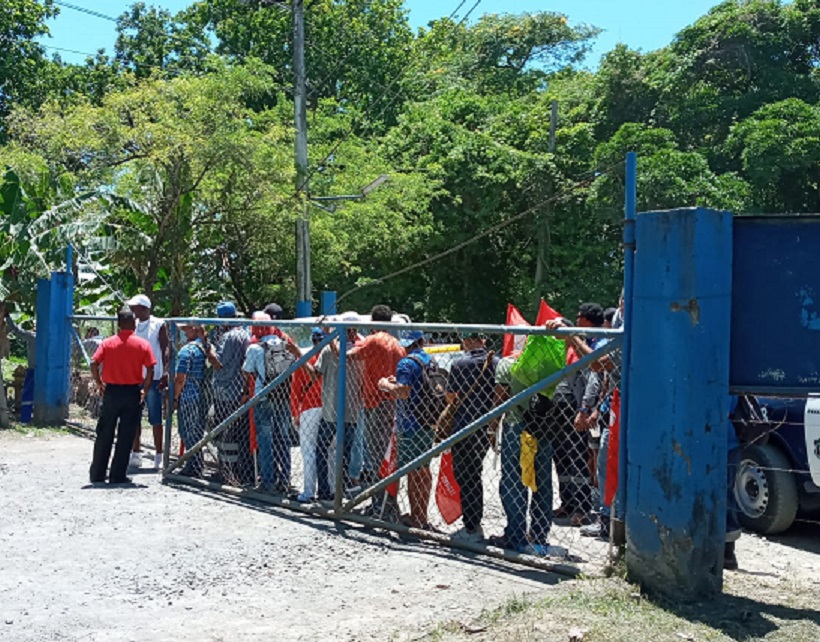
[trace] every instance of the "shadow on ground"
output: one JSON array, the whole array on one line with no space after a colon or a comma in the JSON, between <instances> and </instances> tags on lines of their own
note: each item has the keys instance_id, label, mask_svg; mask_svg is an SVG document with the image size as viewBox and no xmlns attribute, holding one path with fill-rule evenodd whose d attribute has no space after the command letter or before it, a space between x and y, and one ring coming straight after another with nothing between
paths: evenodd
<instances>
[{"instance_id":1,"label":"shadow on ground","mask_svg":"<svg viewBox=\"0 0 820 642\"><path fill-rule=\"evenodd\" d=\"M769 634L779 630L784 622L808 622L820 627L820 610L771 602L766 600L727 594L723 594L709 601L685 604L677 603L667 599L660 599L653 601L656 605L686 620L701 623L721 632L728 637L739 642L744 642L751 639L764 639ZM812 597L807 594L805 603L811 603Z\"/></svg>"},{"instance_id":2,"label":"shadow on ground","mask_svg":"<svg viewBox=\"0 0 820 642\"><path fill-rule=\"evenodd\" d=\"M774 536L770 536L768 539L781 545L820 555L820 515L815 514L811 516L801 516L796 519L793 526L786 532L782 534Z\"/></svg>"},{"instance_id":3,"label":"shadow on ground","mask_svg":"<svg viewBox=\"0 0 820 642\"><path fill-rule=\"evenodd\" d=\"M211 499L239 506L267 514L278 518L310 527L318 531L334 534L363 546L398 551L404 554L444 561L470 564L483 569L501 572L549 586L557 585L568 578L543 570L527 568L465 551L453 551L423 540L385 530L378 530L367 526L342 522L295 512L249 498L234 497L202 488L173 483L175 489L207 497Z\"/></svg>"}]
</instances>

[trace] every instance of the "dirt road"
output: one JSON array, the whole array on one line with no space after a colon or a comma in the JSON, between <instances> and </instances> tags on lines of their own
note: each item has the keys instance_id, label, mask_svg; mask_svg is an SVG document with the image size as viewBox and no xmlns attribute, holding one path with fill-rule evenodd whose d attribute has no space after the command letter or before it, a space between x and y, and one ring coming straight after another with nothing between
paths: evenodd
<instances>
[{"instance_id":1,"label":"dirt road","mask_svg":"<svg viewBox=\"0 0 820 642\"><path fill-rule=\"evenodd\" d=\"M136 475L137 488L91 488L86 485L92 442L79 436L51 433L28 436L8 431L0 432L0 639L7 642L73 640L114 642L140 640L252 641L413 639L434 622L456 619L467 621L503 603L513 594L539 592L559 580L549 574L459 555L412 540L370 534L363 530L265 507L255 508L160 484L155 473Z\"/></svg>"}]
</instances>

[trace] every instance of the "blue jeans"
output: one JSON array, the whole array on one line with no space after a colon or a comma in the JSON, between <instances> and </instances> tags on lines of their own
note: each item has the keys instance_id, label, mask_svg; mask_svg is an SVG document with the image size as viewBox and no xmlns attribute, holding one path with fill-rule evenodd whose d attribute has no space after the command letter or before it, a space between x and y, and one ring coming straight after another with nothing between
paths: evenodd
<instances>
[{"instance_id":1,"label":"blue jeans","mask_svg":"<svg viewBox=\"0 0 820 642\"><path fill-rule=\"evenodd\" d=\"M271 401L266 399L262 401L255 407L254 412L257 434L259 472L261 483L265 486L289 486L291 473L290 430L290 412L287 405L279 401Z\"/></svg>"},{"instance_id":2,"label":"blue jeans","mask_svg":"<svg viewBox=\"0 0 820 642\"><path fill-rule=\"evenodd\" d=\"M190 449L204 437L205 429L205 405L203 400L197 396L192 398L181 399L178 412L178 424L179 434L186 452ZM198 476L202 474L204 466L203 454L201 450L187 461L180 474Z\"/></svg>"},{"instance_id":3,"label":"blue jeans","mask_svg":"<svg viewBox=\"0 0 820 642\"><path fill-rule=\"evenodd\" d=\"M529 511L531 543L547 545L552 521L552 461L553 449L551 443L544 438L539 441L535 462L535 473L538 490L528 498L528 490L521 480L521 468L520 464L522 423L511 423L504 426L501 445L501 465L500 498L507 521L504 531L504 539L508 548L517 549L527 545L527 516Z\"/></svg>"},{"instance_id":4,"label":"blue jeans","mask_svg":"<svg viewBox=\"0 0 820 642\"><path fill-rule=\"evenodd\" d=\"M334 495L334 490L330 486L328 475L328 453L331 445L336 435L336 424L323 419L320 424L316 451L316 461L318 484L318 495L320 499L331 499ZM343 473L348 476L349 464L351 458L357 425L353 423L346 423L344 427L343 462ZM350 479L346 478L343 482L347 483Z\"/></svg>"},{"instance_id":5,"label":"blue jeans","mask_svg":"<svg viewBox=\"0 0 820 642\"><path fill-rule=\"evenodd\" d=\"M349 477L353 479L359 479L363 469L370 469L366 456L366 452L364 447L365 437L365 428L364 409L359 414L359 415L354 431L352 445L348 459L349 465L347 469Z\"/></svg>"},{"instance_id":6,"label":"blue jeans","mask_svg":"<svg viewBox=\"0 0 820 642\"><path fill-rule=\"evenodd\" d=\"M152 426L162 426L162 394L159 390L159 380L153 380L150 386L144 402L147 410L149 424Z\"/></svg>"}]
</instances>

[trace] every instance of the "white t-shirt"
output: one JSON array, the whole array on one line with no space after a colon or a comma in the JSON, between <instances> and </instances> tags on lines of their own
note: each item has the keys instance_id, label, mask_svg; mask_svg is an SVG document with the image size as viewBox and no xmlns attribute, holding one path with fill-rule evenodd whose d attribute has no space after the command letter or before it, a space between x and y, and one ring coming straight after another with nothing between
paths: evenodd
<instances>
[{"instance_id":1,"label":"white t-shirt","mask_svg":"<svg viewBox=\"0 0 820 642\"><path fill-rule=\"evenodd\" d=\"M146 340L150 343L153 353L157 363L154 368L154 381L159 380L164 373L164 368L162 351L160 346L159 337L160 330L164 324L162 319L151 316L145 321L137 321L135 335Z\"/></svg>"}]
</instances>

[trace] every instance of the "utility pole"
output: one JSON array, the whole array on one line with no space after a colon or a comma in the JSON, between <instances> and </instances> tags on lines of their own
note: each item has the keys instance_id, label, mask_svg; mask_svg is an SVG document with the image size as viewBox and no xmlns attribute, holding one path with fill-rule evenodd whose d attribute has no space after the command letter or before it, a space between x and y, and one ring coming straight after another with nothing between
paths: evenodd
<instances>
[{"instance_id":1,"label":"utility pole","mask_svg":"<svg viewBox=\"0 0 820 642\"><path fill-rule=\"evenodd\" d=\"M310 226L308 168L305 51L304 0L292 0L293 32L294 101L295 117L295 156L297 197L301 197L299 215L296 222L296 260L297 294L296 317L312 316L312 298L310 240Z\"/></svg>"},{"instance_id":2,"label":"utility pole","mask_svg":"<svg viewBox=\"0 0 820 642\"><path fill-rule=\"evenodd\" d=\"M551 243L550 224L550 216L552 209L552 204L548 204L545 217L539 213L537 220L537 244L536 271L534 281L536 298L535 305L537 314L543 294L542 290L548 267L548 249ZM551 107L550 124L548 150L551 154L555 154L556 142L556 132L558 117L558 100L552 100ZM555 191L553 179L550 179L550 191L552 195Z\"/></svg>"}]
</instances>

